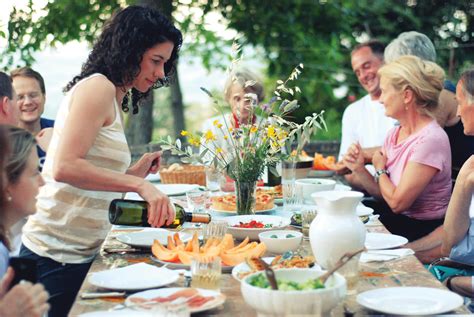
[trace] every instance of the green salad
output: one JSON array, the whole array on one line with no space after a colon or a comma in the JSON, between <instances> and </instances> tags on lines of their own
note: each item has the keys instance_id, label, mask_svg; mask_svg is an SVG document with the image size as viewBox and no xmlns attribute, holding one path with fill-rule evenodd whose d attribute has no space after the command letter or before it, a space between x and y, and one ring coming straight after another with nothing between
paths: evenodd
<instances>
[{"instance_id":1,"label":"green salad","mask_svg":"<svg viewBox=\"0 0 474 317\"><path fill-rule=\"evenodd\" d=\"M318 277L315 279L310 279L304 282L298 283L298 282L282 280L277 280L278 289L285 291L304 290L308 290L325 288L325 286ZM271 289L271 287L268 280L264 274L257 274L257 275L250 277L248 281L250 285L255 286L260 288Z\"/></svg>"}]
</instances>

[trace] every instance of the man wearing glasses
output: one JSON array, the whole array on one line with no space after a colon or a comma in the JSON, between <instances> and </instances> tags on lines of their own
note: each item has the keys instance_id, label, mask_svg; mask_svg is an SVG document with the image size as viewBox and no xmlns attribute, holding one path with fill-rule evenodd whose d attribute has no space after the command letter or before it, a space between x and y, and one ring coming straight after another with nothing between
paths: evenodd
<instances>
[{"instance_id":1,"label":"man wearing glasses","mask_svg":"<svg viewBox=\"0 0 474 317\"><path fill-rule=\"evenodd\" d=\"M43 113L46 99L44 78L39 73L28 67L22 67L11 72L11 76L13 83L13 87L17 94L17 105L20 111L20 120L18 126L27 130L34 135L35 135L38 143L38 155L40 162L40 169L42 168L46 156L46 152L52 132L54 121L46 118L40 118Z\"/></svg>"}]
</instances>

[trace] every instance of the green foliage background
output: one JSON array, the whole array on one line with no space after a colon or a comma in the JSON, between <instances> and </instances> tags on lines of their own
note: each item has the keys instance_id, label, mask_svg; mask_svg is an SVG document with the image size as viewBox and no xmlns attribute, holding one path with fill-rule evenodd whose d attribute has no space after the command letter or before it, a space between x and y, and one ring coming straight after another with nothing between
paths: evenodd
<instances>
[{"instance_id":1,"label":"green foliage background","mask_svg":"<svg viewBox=\"0 0 474 317\"><path fill-rule=\"evenodd\" d=\"M470 1L448 0L414 0L398 1L376 0L272 0L223 0L195 1L167 0L159 2L162 7L172 7L174 19L187 38L182 53L201 57L203 64L209 69L228 66L229 60L227 53L232 40L219 37L209 29L205 19L208 14L219 12L223 18L221 22L222 28L234 29L242 36L240 40L244 46L253 46L261 55L267 66L267 83L274 83L276 79L285 78L296 64L304 63L305 70L298 80L302 93L300 110L296 113L295 120L300 122L310 113L325 109L329 131L318 134L317 139L339 139L342 112L349 102L347 98L337 99L333 90L347 86L347 96L362 97L365 93L361 88L351 70L349 56L351 48L358 42L372 38L377 38L387 43L401 32L415 30L426 34L434 41L438 54L438 62L448 73L448 77L455 81L462 70L472 64L474 53L473 30L474 3ZM118 7L130 4L148 2L129 0L50 0L44 8L46 13L35 17L32 2L26 10L13 10L8 25L8 36L0 32L0 36L7 37L9 45L2 54L1 66L10 68L15 65L33 64L33 53L48 46L75 40L86 40L93 43L103 23ZM167 97L164 95L157 98L161 108ZM14 54L20 53L20 61L14 60ZM273 91L273 85L267 84L267 92ZM155 122L158 126L163 122Z\"/></svg>"}]
</instances>

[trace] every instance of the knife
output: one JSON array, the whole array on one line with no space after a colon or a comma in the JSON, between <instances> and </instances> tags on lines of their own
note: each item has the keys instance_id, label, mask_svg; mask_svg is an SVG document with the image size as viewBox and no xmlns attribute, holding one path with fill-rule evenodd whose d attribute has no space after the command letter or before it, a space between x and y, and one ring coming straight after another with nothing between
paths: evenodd
<instances>
[{"instance_id":1,"label":"knife","mask_svg":"<svg viewBox=\"0 0 474 317\"><path fill-rule=\"evenodd\" d=\"M85 292L81 293L81 299L92 299L110 297L125 297L126 293L127 292Z\"/></svg>"}]
</instances>

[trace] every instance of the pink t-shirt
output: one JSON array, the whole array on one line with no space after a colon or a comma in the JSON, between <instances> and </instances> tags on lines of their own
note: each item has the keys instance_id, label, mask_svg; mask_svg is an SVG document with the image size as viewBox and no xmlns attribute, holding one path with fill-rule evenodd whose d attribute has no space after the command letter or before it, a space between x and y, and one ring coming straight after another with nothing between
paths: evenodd
<instances>
[{"instance_id":1,"label":"pink t-shirt","mask_svg":"<svg viewBox=\"0 0 474 317\"><path fill-rule=\"evenodd\" d=\"M398 144L396 142L401 127L398 126L389 131L383 146L386 152L387 158L386 168L389 172L392 183L396 186L400 183L406 165L410 162L415 162L436 168L439 172L435 174L431 181L421 193L411 206L401 214L417 219L424 220L439 219L444 217L449 201L451 193L451 156L449 140L447 135L443 129L434 120L416 133L410 136Z\"/></svg>"}]
</instances>

